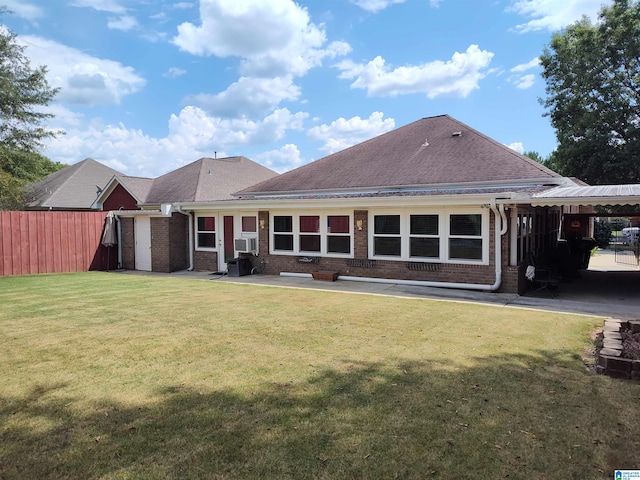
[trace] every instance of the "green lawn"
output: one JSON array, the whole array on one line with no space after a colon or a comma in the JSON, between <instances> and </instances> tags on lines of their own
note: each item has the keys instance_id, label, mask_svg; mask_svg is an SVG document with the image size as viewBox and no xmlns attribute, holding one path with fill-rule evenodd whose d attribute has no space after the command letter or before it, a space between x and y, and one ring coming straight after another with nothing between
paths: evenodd
<instances>
[{"instance_id":1,"label":"green lawn","mask_svg":"<svg viewBox=\"0 0 640 480\"><path fill-rule=\"evenodd\" d=\"M614 469L640 469L640 385L589 374L582 361L592 330L603 319L489 306L229 284L203 281L95 273L0 278L0 478L137 479L177 478L370 479L611 479Z\"/></svg>"}]
</instances>

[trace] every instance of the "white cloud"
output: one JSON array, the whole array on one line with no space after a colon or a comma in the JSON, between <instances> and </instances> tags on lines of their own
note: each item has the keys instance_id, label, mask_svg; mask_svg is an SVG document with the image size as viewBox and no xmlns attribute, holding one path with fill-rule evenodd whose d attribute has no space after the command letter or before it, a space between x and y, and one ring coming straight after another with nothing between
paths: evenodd
<instances>
[{"instance_id":1,"label":"white cloud","mask_svg":"<svg viewBox=\"0 0 640 480\"><path fill-rule=\"evenodd\" d=\"M123 15L116 18L109 18L107 25L108 28L111 29L127 31L132 29L138 26L137 20L133 17L129 15Z\"/></svg>"},{"instance_id":2,"label":"white cloud","mask_svg":"<svg viewBox=\"0 0 640 480\"><path fill-rule=\"evenodd\" d=\"M512 67L510 71L516 73L522 72L539 67L540 65L540 61L539 57L536 57L526 63L517 65L518 66Z\"/></svg>"},{"instance_id":3,"label":"white cloud","mask_svg":"<svg viewBox=\"0 0 640 480\"><path fill-rule=\"evenodd\" d=\"M392 97L404 94L423 93L429 98L434 98L445 95L460 97L467 97L472 90L479 88L478 82L489 73L487 69L494 54L486 50L482 50L476 45L472 45L463 53L455 52L451 59L445 62L439 60L415 66L403 66L391 69L385 65L385 60L379 56L366 64L356 64L350 61L342 62L336 66L343 71L339 78L348 79L355 79L350 88L367 89L367 96Z\"/></svg>"},{"instance_id":4,"label":"white cloud","mask_svg":"<svg viewBox=\"0 0 640 480\"><path fill-rule=\"evenodd\" d=\"M102 11L111 13L116 14L126 14L127 9L121 5L118 0L74 0L69 3L69 5L77 7L93 8L98 11Z\"/></svg>"},{"instance_id":5,"label":"white cloud","mask_svg":"<svg viewBox=\"0 0 640 480\"><path fill-rule=\"evenodd\" d=\"M187 9L191 8L195 6L195 4L190 2L179 2L172 5L172 8L177 9Z\"/></svg>"},{"instance_id":6,"label":"white cloud","mask_svg":"<svg viewBox=\"0 0 640 480\"><path fill-rule=\"evenodd\" d=\"M308 136L312 139L324 142L324 145L319 150L330 153L342 150L348 147L382 134L391 130L395 127L395 120L391 118L383 119L384 115L382 112L373 112L369 118L363 119L358 116L353 117L349 119L341 118L334 121L330 125L325 124L311 128L308 132Z\"/></svg>"},{"instance_id":7,"label":"white cloud","mask_svg":"<svg viewBox=\"0 0 640 480\"><path fill-rule=\"evenodd\" d=\"M214 95L202 93L185 98L185 104L193 104L202 108L210 114L222 117L243 117L254 118L264 115L275 108L284 100L295 101L301 96L300 88L292 82L292 76L287 76L267 79L263 78L242 77L231 85L224 91Z\"/></svg>"},{"instance_id":8,"label":"white cloud","mask_svg":"<svg viewBox=\"0 0 640 480\"><path fill-rule=\"evenodd\" d=\"M28 47L26 52L33 65L47 65L48 71L47 78L51 87L60 87L61 91L56 97L56 101L66 104L77 104L90 105L119 104L124 96L137 92L145 85L146 81L136 73L132 67L124 66L118 62L94 57L73 48L40 37L27 35L18 37L18 42Z\"/></svg>"},{"instance_id":9,"label":"white cloud","mask_svg":"<svg viewBox=\"0 0 640 480\"><path fill-rule=\"evenodd\" d=\"M44 16L44 10L40 7L31 3L26 2L23 0L4 0L2 4L17 15L28 20L36 20Z\"/></svg>"},{"instance_id":10,"label":"white cloud","mask_svg":"<svg viewBox=\"0 0 640 480\"><path fill-rule=\"evenodd\" d=\"M81 159L89 157L108 164L130 175L155 176L160 175L203 156L212 156L214 151L223 152L232 148L250 145L268 144L282 139L288 129L301 130L306 113L293 114L286 109L277 110L260 121L241 119L228 120L209 116L201 109L190 106L185 108L177 115L172 115L168 122L169 132L167 136L162 138L155 138L145 134L140 129L130 129L121 123L117 125L104 125L100 120L95 120L85 127L66 128L66 135L45 142L47 146L46 154L54 160L66 163L75 163ZM291 149L285 149L282 154L289 152L289 156L292 160Z\"/></svg>"},{"instance_id":11,"label":"white cloud","mask_svg":"<svg viewBox=\"0 0 640 480\"><path fill-rule=\"evenodd\" d=\"M48 113L55 115L55 118L49 120L48 122L51 129L54 130L63 131L69 128L76 128L81 126L83 122L83 114L72 111L57 103L53 103L45 107L42 111Z\"/></svg>"},{"instance_id":12,"label":"white cloud","mask_svg":"<svg viewBox=\"0 0 640 480\"><path fill-rule=\"evenodd\" d=\"M512 149L521 154L523 154L525 150L522 142L514 142L505 146Z\"/></svg>"},{"instance_id":13,"label":"white cloud","mask_svg":"<svg viewBox=\"0 0 640 480\"><path fill-rule=\"evenodd\" d=\"M369 12L376 13L384 9L393 4L400 4L405 2L405 0L351 0L351 4L352 3Z\"/></svg>"},{"instance_id":14,"label":"white cloud","mask_svg":"<svg viewBox=\"0 0 640 480\"><path fill-rule=\"evenodd\" d=\"M164 77L171 78L177 78L187 73L186 70L176 67L172 67L168 69L168 71L163 74Z\"/></svg>"},{"instance_id":15,"label":"white cloud","mask_svg":"<svg viewBox=\"0 0 640 480\"><path fill-rule=\"evenodd\" d=\"M180 49L196 55L226 57L238 57L242 59L241 70L244 75L263 76L304 75L310 68L320 65L324 57L334 58L350 51L349 45L343 42L333 42L325 47L327 40L323 25L316 25L310 22L308 11L291 0L273 0L269 2L262 0L200 0L200 25L186 22L178 26L178 35L172 40Z\"/></svg>"},{"instance_id":16,"label":"white cloud","mask_svg":"<svg viewBox=\"0 0 640 480\"><path fill-rule=\"evenodd\" d=\"M524 90L529 88L532 87L535 82L535 75L531 74L527 74L520 77L515 81L516 88Z\"/></svg>"},{"instance_id":17,"label":"white cloud","mask_svg":"<svg viewBox=\"0 0 640 480\"><path fill-rule=\"evenodd\" d=\"M512 75L507 78L507 81L515 85L517 89L525 90L530 88L534 85L536 76L533 74L517 75L530 70L539 68L540 64L540 58L536 57L526 63L519 64L509 70L516 75Z\"/></svg>"},{"instance_id":18,"label":"white cloud","mask_svg":"<svg viewBox=\"0 0 640 480\"><path fill-rule=\"evenodd\" d=\"M599 12L603 4L610 4L610 1L598 0L518 0L508 9L530 19L525 23L520 24L515 27L515 30L521 33L544 30L551 31L556 31L578 20L584 15L590 17L592 21L596 21Z\"/></svg>"},{"instance_id":19,"label":"white cloud","mask_svg":"<svg viewBox=\"0 0 640 480\"><path fill-rule=\"evenodd\" d=\"M279 173L282 173L298 167L304 164L304 160L300 156L300 152L297 146L293 144L287 144L280 148L280 149L267 151L254 156L253 159L263 165Z\"/></svg>"}]
</instances>

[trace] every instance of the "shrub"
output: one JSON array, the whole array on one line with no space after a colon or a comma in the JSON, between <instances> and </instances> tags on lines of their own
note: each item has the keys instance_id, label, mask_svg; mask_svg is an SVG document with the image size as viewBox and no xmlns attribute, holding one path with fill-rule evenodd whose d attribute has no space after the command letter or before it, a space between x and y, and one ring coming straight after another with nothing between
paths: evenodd
<instances>
[{"instance_id":1,"label":"shrub","mask_svg":"<svg viewBox=\"0 0 640 480\"><path fill-rule=\"evenodd\" d=\"M598 247L601 248L606 248L610 245L611 235L612 231L609 223L605 221L596 221L594 225L594 238Z\"/></svg>"}]
</instances>

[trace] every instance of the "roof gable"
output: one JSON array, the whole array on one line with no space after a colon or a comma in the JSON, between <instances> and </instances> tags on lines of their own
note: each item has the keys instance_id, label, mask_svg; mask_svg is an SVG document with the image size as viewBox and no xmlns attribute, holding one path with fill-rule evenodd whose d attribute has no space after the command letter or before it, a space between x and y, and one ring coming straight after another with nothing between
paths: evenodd
<instances>
[{"instance_id":1,"label":"roof gable","mask_svg":"<svg viewBox=\"0 0 640 480\"><path fill-rule=\"evenodd\" d=\"M121 175L119 172L105 165L90 158L82 161L60 170L49 175L42 180L34 183L28 187L27 200L25 206L32 209L45 208L70 209L90 209L105 184L115 175Z\"/></svg>"},{"instance_id":2,"label":"roof gable","mask_svg":"<svg viewBox=\"0 0 640 480\"><path fill-rule=\"evenodd\" d=\"M281 192L339 191L371 188L428 186L439 185L489 184L499 181L521 181L560 178L558 174L531 159L522 155L447 115L422 119L318 160L242 191L237 194L271 194Z\"/></svg>"}]
</instances>

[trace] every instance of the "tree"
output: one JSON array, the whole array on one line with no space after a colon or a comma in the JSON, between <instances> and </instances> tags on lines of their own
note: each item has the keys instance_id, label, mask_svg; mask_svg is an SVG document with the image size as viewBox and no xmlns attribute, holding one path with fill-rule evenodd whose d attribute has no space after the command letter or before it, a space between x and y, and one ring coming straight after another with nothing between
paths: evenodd
<instances>
[{"instance_id":1,"label":"tree","mask_svg":"<svg viewBox=\"0 0 640 480\"><path fill-rule=\"evenodd\" d=\"M535 151L526 151L522 154L525 156L545 166L548 166L549 159L547 158L542 157L539 152Z\"/></svg>"},{"instance_id":2,"label":"tree","mask_svg":"<svg viewBox=\"0 0 640 480\"><path fill-rule=\"evenodd\" d=\"M46 121L53 118L53 114L42 111L53 99L59 90L49 86L46 77L46 67L42 66L33 69L23 47L17 43L16 34L3 25L0 25L0 209L13 209L22 207L25 185L38 180L62 167L60 163L54 163L39 153L44 139L57 136L58 132L46 128ZM7 13L6 9L0 8L0 14Z\"/></svg>"},{"instance_id":3,"label":"tree","mask_svg":"<svg viewBox=\"0 0 640 480\"><path fill-rule=\"evenodd\" d=\"M614 0L613 5L601 9L598 24L593 24L585 17L554 36L540 58L546 85L546 99L542 100L557 136L558 148L551 156L547 165L565 176L575 176L591 184L640 183L640 54L640 2L629 0Z\"/></svg>"}]
</instances>

